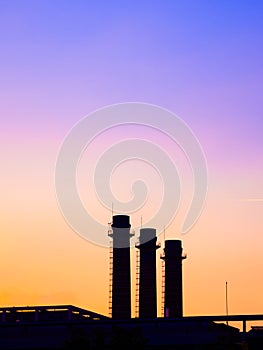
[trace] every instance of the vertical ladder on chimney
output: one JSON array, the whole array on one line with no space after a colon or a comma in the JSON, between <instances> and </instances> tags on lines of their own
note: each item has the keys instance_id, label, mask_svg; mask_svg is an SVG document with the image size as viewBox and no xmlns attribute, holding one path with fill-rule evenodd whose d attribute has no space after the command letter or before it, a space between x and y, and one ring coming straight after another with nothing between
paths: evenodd
<instances>
[{"instance_id":1,"label":"vertical ladder on chimney","mask_svg":"<svg viewBox=\"0 0 263 350\"><path fill-rule=\"evenodd\" d=\"M110 317L112 317L112 295L113 277L113 244L112 240L110 240L109 247L109 291L108 308L108 312ZM109 228L108 233L109 237L112 232Z\"/></svg>"},{"instance_id":2,"label":"vertical ladder on chimney","mask_svg":"<svg viewBox=\"0 0 263 350\"><path fill-rule=\"evenodd\" d=\"M136 251L136 283L135 300L135 317L139 318L139 298L140 280L140 253L139 249L137 250Z\"/></svg>"},{"instance_id":3,"label":"vertical ladder on chimney","mask_svg":"<svg viewBox=\"0 0 263 350\"><path fill-rule=\"evenodd\" d=\"M162 260L161 265L162 263L162 274L161 291L161 309L162 317L165 317L165 260Z\"/></svg>"}]
</instances>

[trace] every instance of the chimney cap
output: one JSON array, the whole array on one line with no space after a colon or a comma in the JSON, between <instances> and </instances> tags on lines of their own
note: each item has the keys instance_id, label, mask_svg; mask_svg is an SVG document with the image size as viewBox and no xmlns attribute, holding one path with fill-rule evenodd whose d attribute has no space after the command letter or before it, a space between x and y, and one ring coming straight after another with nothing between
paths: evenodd
<instances>
[{"instance_id":1,"label":"chimney cap","mask_svg":"<svg viewBox=\"0 0 263 350\"><path fill-rule=\"evenodd\" d=\"M143 242L147 242L152 240L156 238L156 229L152 228L141 228L140 231L140 241Z\"/></svg>"},{"instance_id":2,"label":"chimney cap","mask_svg":"<svg viewBox=\"0 0 263 350\"><path fill-rule=\"evenodd\" d=\"M165 250L167 253L167 250L172 251L181 251L182 249L182 241L180 240L166 240L165 243Z\"/></svg>"},{"instance_id":3,"label":"chimney cap","mask_svg":"<svg viewBox=\"0 0 263 350\"><path fill-rule=\"evenodd\" d=\"M130 222L130 217L127 215L114 215L112 219L113 219L111 227L123 228L129 228L131 227Z\"/></svg>"}]
</instances>

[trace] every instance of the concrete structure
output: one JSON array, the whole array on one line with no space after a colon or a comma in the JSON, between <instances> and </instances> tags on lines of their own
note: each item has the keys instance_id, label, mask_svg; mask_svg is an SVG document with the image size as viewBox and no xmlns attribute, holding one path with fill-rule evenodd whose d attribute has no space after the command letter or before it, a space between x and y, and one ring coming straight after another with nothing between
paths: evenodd
<instances>
[{"instance_id":1,"label":"concrete structure","mask_svg":"<svg viewBox=\"0 0 263 350\"><path fill-rule=\"evenodd\" d=\"M182 273L182 260L187 257L182 255L182 246L180 240L166 240L165 243L164 253L161 257L165 262L165 280L164 303L164 317L183 317L183 312Z\"/></svg>"},{"instance_id":2,"label":"concrete structure","mask_svg":"<svg viewBox=\"0 0 263 350\"><path fill-rule=\"evenodd\" d=\"M115 215L111 226L113 231L109 235L113 240L113 256L112 279L112 318L117 319L127 319L131 317L131 287L130 264L130 238L133 236L130 232L130 223L129 216L125 215Z\"/></svg>"},{"instance_id":3,"label":"concrete structure","mask_svg":"<svg viewBox=\"0 0 263 350\"><path fill-rule=\"evenodd\" d=\"M156 244L157 239L156 236L156 230L151 228L142 228L140 231L140 239L139 244L136 244L136 248L140 249L139 270L139 318L157 318L157 302L156 279L156 250L161 246Z\"/></svg>"}]
</instances>

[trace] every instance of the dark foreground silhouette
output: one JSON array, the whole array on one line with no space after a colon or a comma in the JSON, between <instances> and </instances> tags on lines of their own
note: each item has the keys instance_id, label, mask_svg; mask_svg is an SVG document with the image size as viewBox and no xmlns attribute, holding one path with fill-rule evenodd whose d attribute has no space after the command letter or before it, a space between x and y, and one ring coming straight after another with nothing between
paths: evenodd
<instances>
[{"instance_id":1,"label":"dark foreground silhouette","mask_svg":"<svg viewBox=\"0 0 263 350\"><path fill-rule=\"evenodd\" d=\"M123 320L114 320L102 315L70 305L61 305L59 306L42 306L7 308L0 308L0 350L51 350L60 349L111 350L115 349L134 350L173 350L186 350L190 349L199 350L221 349L252 350L263 349L263 327L254 327L251 331L246 331L246 320L263 320L263 315L242 315L228 316L229 321L243 321L243 331L222 322L226 317L220 316L206 316L174 318L151 318L145 319L135 318Z\"/></svg>"}]
</instances>

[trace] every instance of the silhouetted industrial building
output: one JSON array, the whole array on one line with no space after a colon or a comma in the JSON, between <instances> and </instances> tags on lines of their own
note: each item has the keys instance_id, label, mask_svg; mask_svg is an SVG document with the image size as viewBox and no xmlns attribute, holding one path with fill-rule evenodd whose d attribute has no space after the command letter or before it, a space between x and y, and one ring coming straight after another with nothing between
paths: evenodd
<instances>
[{"instance_id":1,"label":"silhouetted industrial building","mask_svg":"<svg viewBox=\"0 0 263 350\"><path fill-rule=\"evenodd\" d=\"M160 257L165 261L165 279L164 302L164 317L183 317L183 305L182 282L182 260L187 257L182 255L182 248L180 240L165 240L164 254Z\"/></svg>"},{"instance_id":2,"label":"silhouetted industrial building","mask_svg":"<svg viewBox=\"0 0 263 350\"><path fill-rule=\"evenodd\" d=\"M157 318L157 302L156 279L156 250L161 246L156 244L157 239L156 236L156 230L152 228L142 228L140 231L140 240L136 247L140 250L139 267L139 318Z\"/></svg>"},{"instance_id":3,"label":"silhouetted industrial building","mask_svg":"<svg viewBox=\"0 0 263 350\"><path fill-rule=\"evenodd\" d=\"M246 322L253 320L263 320L263 315L207 316L199 316L176 318L134 318L122 320L113 320L102 315L70 305L52 305L48 306L20 307L12 307L0 308L0 350L55 350L84 349L111 350L120 349L169 350L173 349L180 350L212 349L219 350L242 350L246 349L253 350L263 349L262 329L257 328L247 333L243 333L246 328ZM218 323L226 320L243 322L243 332L235 328L222 323Z\"/></svg>"},{"instance_id":4,"label":"silhouetted industrial building","mask_svg":"<svg viewBox=\"0 0 263 350\"><path fill-rule=\"evenodd\" d=\"M125 215L115 215L111 226L113 231L109 235L113 240L113 260L112 283L112 318L117 319L126 319L131 317L131 291L130 258L130 238L133 236L130 232L130 223L129 216Z\"/></svg>"}]
</instances>

